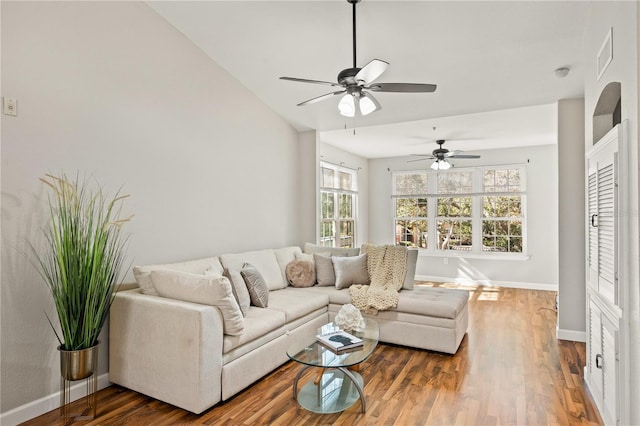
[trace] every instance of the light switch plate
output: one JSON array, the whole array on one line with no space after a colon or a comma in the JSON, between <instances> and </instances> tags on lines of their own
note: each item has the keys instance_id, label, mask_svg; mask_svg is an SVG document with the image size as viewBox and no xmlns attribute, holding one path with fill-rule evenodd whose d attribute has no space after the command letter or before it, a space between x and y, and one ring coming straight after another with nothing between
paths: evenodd
<instances>
[{"instance_id":1,"label":"light switch plate","mask_svg":"<svg viewBox=\"0 0 640 426\"><path fill-rule=\"evenodd\" d=\"M3 114L11 116L17 116L17 100L14 98L3 97Z\"/></svg>"}]
</instances>

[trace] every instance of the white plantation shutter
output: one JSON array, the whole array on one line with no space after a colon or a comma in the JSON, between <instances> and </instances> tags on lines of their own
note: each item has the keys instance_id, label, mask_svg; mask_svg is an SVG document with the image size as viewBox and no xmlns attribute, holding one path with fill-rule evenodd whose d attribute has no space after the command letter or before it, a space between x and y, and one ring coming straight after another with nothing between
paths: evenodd
<instances>
[{"instance_id":1,"label":"white plantation shutter","mask_svg":"<svg viewBox=\"0 0 640 426\"><path fill-rule=\"evenodd\" d=\"M597 193L597 173L591 173L588 178L588 213L590 221L596 224L598 211L597 200L598 202ZM589 228L589 232L588 261L589 265L598 265L598 228L590 223ZM597 270L595 272L597 275Z\"/></svg>"},{"instance_id":2,"label":"white plantation shutter","mask_svg":"<svg viewBox=\"0 0 640 426\"><path fill-rule=\"evenodd\" d=\"M589 172L588 181L588 243L588 284L604 298L617 305L617 262L618 250L616 222L617 206L617 189L616 185L617 175L616 159L617 155L617 147L615 143L598 151L588 159L588 168Z\"/></svg>"},{"instance_id":3,"label":"white plantation shutter","mask_svg":"<svg viewBox=\"0 0 640 426\"><path fill-rule=\"evenodd\" d=\"M615 283L615 259L617 252L616 248L615 227L615 188L614 163L610 163L598 170L598 256L599 286L601 293L604 290L607 295L613 302L613 290Z\"/></svg>"}]
</instances>

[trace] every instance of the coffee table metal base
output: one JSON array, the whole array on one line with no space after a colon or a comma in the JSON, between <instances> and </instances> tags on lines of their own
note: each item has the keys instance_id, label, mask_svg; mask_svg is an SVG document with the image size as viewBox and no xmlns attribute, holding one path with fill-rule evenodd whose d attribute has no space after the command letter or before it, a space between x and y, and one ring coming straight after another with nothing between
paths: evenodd
<instances>
[{"instance_id":1,"label":"coffee table metal base","mask_svg":"<svg viewBox=\"0 0 640 426\"><path fill-rule=\"evenodd\" d=\"M305 371L314 366L307 366L302 367L296 376L293 386L293 396L303 408L316 413L335 413L343 411L352 406L359 398L361 402L361 410L364 414L366 410L366 403L363 388L363 380L360 374L343 367L338 367L325 370L319 380L312 380L308 383L298 392L298 383L300 378Z\"/></svg>"}]
</instances>

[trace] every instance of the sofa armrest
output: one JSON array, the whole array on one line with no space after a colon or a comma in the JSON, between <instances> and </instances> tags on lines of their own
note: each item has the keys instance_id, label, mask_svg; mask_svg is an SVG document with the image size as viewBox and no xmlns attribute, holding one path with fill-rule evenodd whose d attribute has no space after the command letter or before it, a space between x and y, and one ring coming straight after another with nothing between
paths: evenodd
<instances>
[{"instance_id":1,"label":"sofa armrest","mask_svg":"<svg viewBox=\"0 0 640 426\"><path fill-rule=\"evenodd\" d=\"M198 414L221 400L222 349L223 345L223 321L219 310L214 307L141 294L138 288L117 293L110 312L109 381Z\"/></svg>"}]
</instances>

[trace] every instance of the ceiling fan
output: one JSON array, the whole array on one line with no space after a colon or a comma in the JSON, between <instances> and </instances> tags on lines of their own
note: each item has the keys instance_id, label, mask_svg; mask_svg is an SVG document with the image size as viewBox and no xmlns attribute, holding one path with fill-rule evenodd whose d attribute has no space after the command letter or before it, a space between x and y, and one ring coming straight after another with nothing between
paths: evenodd
<instances>
[{"instance_id":1,"label":"ceiling fan","mask_svg":"<svg viewBox=\"0 0 640 426\"><path fill-rule=\"evenodd\" d=\"M435 159L431 166L431 169L436 170L448 170L452 165L446 160L450 158L463 159L477 159L482 157L480 155L468 154L463 154L462 151L450 151L442 146L446 141L442 139L435 141L439 146L433 151L431 155L427 154L411 154L415 156L426 157L414 160L410 160L411 162L416 161L421 161L429 159Z\"/></svg>"},{"instance_id":2,"label":"ceiling fan","mask_svg":"<svg viewBox=\"0 0 640 426\"><path fill-rule=\"evenodd\" d=\"M390 63L375 58L362 68L358 68L356 62L356 4L361 0L346 0L352 4L353 15L352 19L353 25L353 67L342 70L337 77L337 83L325 81L313 80L290 77L281 77L279 79L299 82L325 85L340 87L340 90L322 95L297 104L299 106L311 104L331 97L335 95L344 95L340 101L338 107L341 115L354 118L356 111L356 101L362 115L367 115L382 108L371 92L387 92L420 93L434 92L437 86L433 84L405 83L373 83L386 69Z\"/></svg>"}]
</instances>

